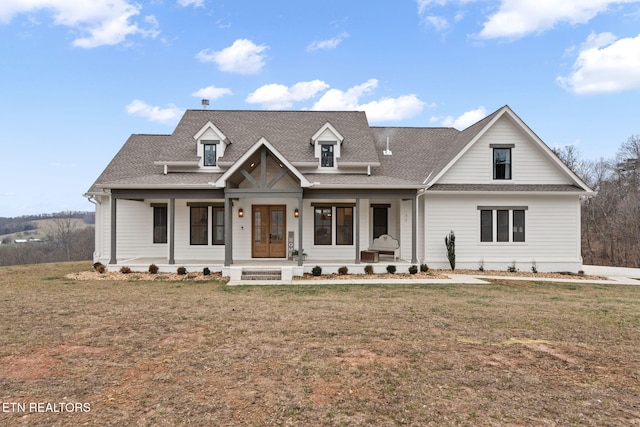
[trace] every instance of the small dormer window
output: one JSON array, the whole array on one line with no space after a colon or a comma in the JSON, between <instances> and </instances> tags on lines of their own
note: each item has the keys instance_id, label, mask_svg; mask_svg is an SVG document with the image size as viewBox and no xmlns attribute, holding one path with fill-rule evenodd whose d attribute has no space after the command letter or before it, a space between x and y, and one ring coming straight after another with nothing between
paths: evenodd
<instances>
[{"instance_id":1,"label":"small dormer window","mask_svg":"<svg viewBox=\"0 0 640 427\"><path fill-rule=\"evenodd\" d=\"M335 162L334 161L334 143L321 143L321 167L334 167Z\"/></svg>"},{"instance_id":2,"label":"small dormer window","mask_svg":"<svg viewBox=\"0 0 640 427\"><path fill-rule=\"evenodd\" d=\"M203 141L204 155L203 166L216 166L217 162L216 152L217 150L217 140L215 143L212 141Z\"/></svg>"}]
</instances>

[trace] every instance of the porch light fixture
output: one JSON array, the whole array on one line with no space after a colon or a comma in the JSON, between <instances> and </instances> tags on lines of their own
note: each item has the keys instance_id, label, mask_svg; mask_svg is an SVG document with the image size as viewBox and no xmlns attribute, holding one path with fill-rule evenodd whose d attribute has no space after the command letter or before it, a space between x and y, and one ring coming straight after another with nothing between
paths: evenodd
<instances>
[{"instance_id":1,"label":"porch light fixture","mask_svg":"<svg viewBox=\"0 0 640 427\"><path fill-rule=\"evenodd\" d=\"M242 208L239 208L238 213L238 217L241 218L244 216L244 212Z\"/></svg>"},{"instance_id":2,"label":"porch light fixture","mask_svg":"<svg viewBox=\"0 0 640 427\"><path fill-rule=\"evenodd\" d=\"M299 216L299 210L300 209L296 208L294 210L294 217L298 218Z\"/></svg>"}]
</instances>

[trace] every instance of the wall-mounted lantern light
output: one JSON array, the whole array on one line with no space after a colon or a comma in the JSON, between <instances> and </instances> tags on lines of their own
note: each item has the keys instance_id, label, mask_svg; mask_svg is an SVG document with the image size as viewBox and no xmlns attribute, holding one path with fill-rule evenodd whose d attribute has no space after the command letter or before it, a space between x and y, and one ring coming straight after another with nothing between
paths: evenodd
<instances>
[{"instance_id":1,"label":"wall-mounted lantern light","mask_svg":"<svg viewBox=\"0 0 640 427\"><path fill-rule=\"evenodd\" d=\"M241 218L244 216L244 212L242 208L239 208L238 213L238 217Z\"/></svg>"},{"instance_id":2,"label":"wall-mounted lantern light","mask_svg":"<svg viewBox=\"0 0 640 427\"><path fill-rule=\"evenodd\" d=\"M296 208L294 210L294 217L298 218L300 213L299 214L299 210L300 209Z\"/></svg>"}]
</instances>

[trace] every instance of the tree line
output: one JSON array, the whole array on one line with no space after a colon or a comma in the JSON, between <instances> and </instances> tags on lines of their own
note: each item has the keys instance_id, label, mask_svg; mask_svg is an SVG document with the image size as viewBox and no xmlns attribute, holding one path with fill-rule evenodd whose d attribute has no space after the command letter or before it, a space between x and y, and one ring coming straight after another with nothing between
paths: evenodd
<instances>
[{"instance_id":1,"label":"tree line","mask_svg":"<svg viewBox=\"0 0 640 427\"><path fill-rule=\"evenodd\" d=\"M614 157L609 159L601 158L597 160L584 160L575 145L553 150L590 188L598 192L596 196L587 198L581 205L582 223L582 253L584 263L590 265L600 265L640 267L640 135L633 135L620 145Z\"/></svg>"},{"instance_id":2,"label":"tree line","mask_svg":"<svg viewBox=\"0 0 640 427\"><path fill-rule=\"evenodd\" d=\"M79 227L74 215L70 214L66 216L58 216L50 220L44 232L47 238L41 242L34 242L12 245L0 244L0 266L67 261L92 260L95 238L94 227Z\"/></svg>"}]
</instances>

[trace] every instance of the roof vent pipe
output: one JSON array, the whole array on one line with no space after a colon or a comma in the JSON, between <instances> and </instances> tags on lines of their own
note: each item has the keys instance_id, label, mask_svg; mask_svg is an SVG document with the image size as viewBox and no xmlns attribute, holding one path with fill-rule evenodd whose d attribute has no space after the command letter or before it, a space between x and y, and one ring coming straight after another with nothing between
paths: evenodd
<instances>
[{"instance_id":1,"label":"roof vent pipe","mask_svg":"<svg viewBox=\"0 0 640 427\"><path fill-rule=\"evenodd\" d=\"M204 110L208 109L209 104L209 100L207 99L202 99L201 104L202 102L202 106Z\"/></svg>"},{"instance_id":2,"label":"roof vent pipe","mask_svg":"<svg viewBox=\"0 0 640 427\"><path fill-rule=\"evenodd\" d=\"M386 138L386 150L383 151L383 154L386 155L392 155L392 153L390 149L390 138L388 135Z\"/></svg>"}]
</instances>

